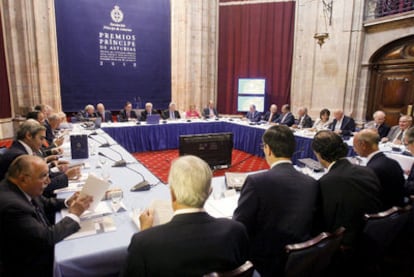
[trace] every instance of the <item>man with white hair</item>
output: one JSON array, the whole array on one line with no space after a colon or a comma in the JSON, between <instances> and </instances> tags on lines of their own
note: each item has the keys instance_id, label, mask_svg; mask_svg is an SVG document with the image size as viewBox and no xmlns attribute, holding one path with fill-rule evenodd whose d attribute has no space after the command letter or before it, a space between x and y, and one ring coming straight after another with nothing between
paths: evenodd
<instances>
[{"instance_id":1,"label":"man with white hair","mask_svg":"<svg viewBox=\"0 0 414 277\"><path fill-rule=\"evenodd\" d=\"M80 111L77 116L78 121L91 121L95 120L97 116L95 112L95 108L93 105L89 104L85 106L84 110Z\"/></svg>"},{"instance_id":2,"label":"man with white hair","mask_svg":"<svg viewBox=\"0 0 414 277\"><path fill-rule=\"evenodd\" d=\"M412 126L412 117L407 115L404 115L399 118L399 123L391 128L386 137L382 138L381 142L386 142L388 141L393 143L394 144L403 144L403 139L405 136L406 131Z\"/></svg>"},{"instance_id":3,"label":"man with white hair","mask_svg":"<svg viewBox=\"0 0 414 277\"><path fill-rule=\"evenodd\" d=\"M381 139L384 137L386 137L390 129L390 127L385 124L385 119L386 115L383 111L379 110L373 113L373 120L365 124L365 129L376 129Z\"/></svg>"},{"instance_id":4,"label":"man with white hair","mask_svg":"<svg viewBox=\"0 0 414 277\"><path fill-rule=\"evenodd\" d=\"M184 156L175 160L172 164L168 179L169 181L172 204L174 215L171 221L165 224L150 228L153 223L153 212L148 210L140 216L141 232L135 234L132 238L128 250L127 262L120 276L200 276L215 271L227 271L238 267L247 260L248 248L248 240L246 231L242 223L223 218L214 218L207 214L203 208L205 202L210 194L212 173L207 163L195 156Z\"/></svg>"},{"instance_id":5,"label":"man with white hair","mask_svg":"<svg viewBox=\"0 0 414 277\"><path fill-rule=\"evenodd\" d=\"M353 119L351 117L345 116L343 110L338 109L333 112L334 119L330 127L331 130L340 135L346 136L350 136L355 130L355 123Z\"/></svg>"},{"instance_id":6,"label":"man with white hair","mask_svg":"<svg viewBox=\"0 0 414 277\"><path fill-rule=\"evenodd\" d=\"M163 111L162 116L163 119L172 119L170 120L180 119L180 114L176 109L176 104L173 102L172 101L169 105L169 108Z\"/></svg>"},{"instance_id":7,"label":"man with white hair","mask_svg":"<svg viewBox=\"0 0 414 277\"><path fill-rule=\"evenodd\" d=\"M155 114L159 114L158 113L157 111L153 109L153 104L151 102L147 102L145 105L145 110L141 112L141 116L140 119L142 121L146 121L148 116Z\"/></svg>"}]
</instances>

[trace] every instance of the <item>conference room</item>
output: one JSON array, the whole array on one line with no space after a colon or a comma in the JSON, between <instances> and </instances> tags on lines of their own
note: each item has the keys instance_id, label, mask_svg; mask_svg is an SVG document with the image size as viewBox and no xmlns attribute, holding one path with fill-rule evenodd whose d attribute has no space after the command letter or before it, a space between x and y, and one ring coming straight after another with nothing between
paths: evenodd
<instances>
[{"instance_id":1,"label":"conference room","mask_svg":"<svg viewBox=\"0 0 414 277\"><path fill-rule=\"evenodd\" d=\"M31 147L32 137L17 139L18 131L34 111L39 110L46 120L34 118L46 127L45 139L52 133L52 140L43 146L56 151L56 161L50 165L51 184L59 183L53 177L74 168L64 186L55 191L57 196L65 198L84 188L86 183L103 182L98 199L102 214L80 219L81 230L54 244L52 276L119 276L130 256L129 247L135 234L143 233L138 218L156 206L160 215L169 215L157 224L171 222L174 188L168 183L172 163L188 154L198 156L208 164L212 172L212 190L203 209L215 219L225 218L244 225L249 241L249 252L246 257L228 267L218 266L202 274L227 272L250 260L255 275L275 276L262 268L262 259L254 255L254 231L235 213L244 198L243 185L285 163L274 165L275 148L264 140L270 131L285 132L280 126L289 125L296 146L287 155L295 169L317 181L331 171L315 147L315 135L330 129L346 143L346 157L353 163L367 168L373 156L361 154L360 144L369 144L369 139L355 142L354 134L367 129L381 131L379 125L392 129L378 145L378 150L397 163L409 185L413 158L410 153L410 130L413 112L413 50L414 40L413 5L411 1L279 0L209 0L97 1L32 1L1 1L0 6L1 27L0 46L0 150L3 155L15 142L28 140L25 151ZM383 254L358 272L412 276L413 240L405 227L394 231L398 238L387 244ZM302 243L325 233L327 237L320 236L322 243L347 236L346 226L343 234L335 227L325 225L284 244L280 251L287 260L286 244ZM406 205L410 204L410 195L405 193L404 204L398 205L389 215L411 214ZM55 222L67 218L67 214L57 212ZM59 113L60 127L49 124ZM384 207L364 214L374 214L388 210ZM319 253L318 261L332 260ZM227 182L237 180L237 190ZM82 145L77 157L75 143Z\"/></svg>"}]
</instances>

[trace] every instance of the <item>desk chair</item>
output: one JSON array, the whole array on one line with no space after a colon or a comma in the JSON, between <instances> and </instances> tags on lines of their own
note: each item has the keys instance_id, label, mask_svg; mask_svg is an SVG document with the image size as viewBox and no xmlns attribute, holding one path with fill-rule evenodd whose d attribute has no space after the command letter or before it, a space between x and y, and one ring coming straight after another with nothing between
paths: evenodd
<instances>
[{"instance_id":1,"label":"desk chair","mask_svg":"<svg viewBox=\"0 0 414 277\"><path fill-rule=\"evenodd\" d=\"M233 270L225 272L213 272L205 275L202 277L249 277L253 276L254 269L253 265L250 261L246 261L245 263Z\"/></svg>"},{"instance_id":2,"label":"desk chair","mask_svg":"<svg viewBox=\"0 0 414 277\"><path fill-rule=\"evenodd\" d=\"M368 270L378 273L382 272L381 265L383 265L385 255L389 252L389 250L398 237L402 234L404 229L407 228L411 217L413 217L411 204L407 206L403 208L397 207L393 207L385 211L374 214L365 214L364 219L366 222L364 227L358 252L359 257L363 258L364 264L363 266Z\"/></svg>"},{"instance_id":3,"label":"desk chair","mask_svg":"<svg viewBox=\"0 0 414 277\"><path fill-rule=\"evenodd\" d=\"M285 249L287 254L287 261L285 267L285 277L302 276L322 276L323 274L328 268L334 255L339 249L345 228L340 227L333 233L324 232L309 240L301 243L285 245Z\"/></svg>"}]
</instances>

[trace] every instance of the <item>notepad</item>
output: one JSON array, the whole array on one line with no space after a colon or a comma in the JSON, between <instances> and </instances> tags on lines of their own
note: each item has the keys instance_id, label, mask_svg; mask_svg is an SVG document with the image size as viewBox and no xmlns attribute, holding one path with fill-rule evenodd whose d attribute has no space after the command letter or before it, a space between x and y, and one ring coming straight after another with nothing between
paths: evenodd
<instances>
[{"instance_id":1,"label":"notepad","mask_svg":"<svg viewBox=\"0 0 414 277\"><path fill-rule=\"evenodd\" d=\"M85 183L85 184L80 192L80 196L87 195L92 196L93 200L88 209L90 211L95 211L96 208L101 200L104 196L106 191L109 187L110 184L102 179L101 179L96 176L92 174L89 174L89 175Z\"/></svg>"}]
</instances>

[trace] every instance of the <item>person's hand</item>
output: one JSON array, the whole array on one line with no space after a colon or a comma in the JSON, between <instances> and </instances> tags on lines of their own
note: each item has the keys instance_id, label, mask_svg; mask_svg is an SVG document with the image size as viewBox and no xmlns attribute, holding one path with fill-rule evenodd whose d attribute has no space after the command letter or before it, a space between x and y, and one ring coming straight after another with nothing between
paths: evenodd
<instances>
[{"instance_id":1,"label":"person's hand","mask_svg":"<svg viewBox=\"0 0 414 277\"><path fill-rule=\"evenodd\" d=\"M63 154L63 149L58 147L54 148L50 151L52 151L52 154L56 155L60 155Z\"/></svg>"},{"instance_id":2,"label":"person's hand","mask_svg":"<svg viewBox=\"0 0 414 277\"><path fill-rule=\"evenodd\" d=\"M71 168L70 168L64 173L67 175L68 179L73 180L78 179L81 175L81 167L79 166Z\"/></svg>"},{"instance_id":3,"label":"person's hand","mask_svg":"<svg viewBox=\"0 0 414 277\"><path fill-rule=\"evenodd\" d=\"M147 209L141 214L139 218L140 222L141 230L144 230L149 228L152 227L154 219L154 210L152 209Z\"/></svg>"},{"instance_id":4,"label":"person's hand","mask_svg":"<svg viewBox=\"0 0 414 277\"><path fill-rule=\"evenodd\" d=\"M381 140L382 143L388 142L388 138L387 137L383 137Z\"/></svg>"},{"instance_id":5,"label":"person's hand","mask_svg":"<svg viewBox=\"0 0 414 277\"><path fill-rule=\"evenodd\" d=\"M56 155L50 155L45 158L45 159L47 163L49 163L53 161L57 161L59 157Z\"/></svg>"},{"instance_id":6,"label":"person's hand","mask_svg":"<svg viewBox=\"0 0 414 277\"><path fill-rule=\"evenodd\" d=\"M76 194L70 198L67 202L68 204L70 203L69 209L69 213L71 213L76 215L79 217L84 211L88 209L93 199L92 197L88 195L81 196L78 194L77 196Z\"/></svg>"},{"instance_id":7,"label":"person's hand","mask_svg":"<svg viewBox=\"0 0 414 277\"><path fill-rule=\"evenodd\" d=\"M68 169L69 168L68 164L58 164L57 166L60 172L61 172L65 173Z\"/></svg>"},{"instance_id":8,"label":"person's hand","mask_svg":"<svg viewBox=\"0 0 414 277\"><path fill-rule=\"evenodd\" d=\"M342 132L341 130L336 130L333 132L340 135Z\"/></svg>"},{"instance_id":9,"label":"person's hand","mask_svg":"<svg viewBox=\"0 0 414 277\"><path fill-rule=\"evenodd\" d=\"M62 145L64 141L64 137L62 136L60 137L59 137L54 140L54 144L57 146L61 146Z\"/></svg>"}]
</instances>

